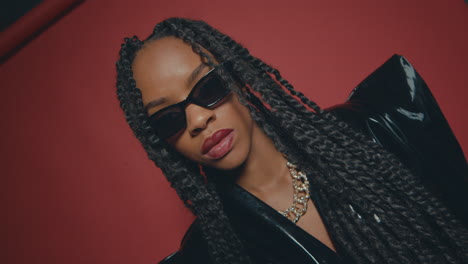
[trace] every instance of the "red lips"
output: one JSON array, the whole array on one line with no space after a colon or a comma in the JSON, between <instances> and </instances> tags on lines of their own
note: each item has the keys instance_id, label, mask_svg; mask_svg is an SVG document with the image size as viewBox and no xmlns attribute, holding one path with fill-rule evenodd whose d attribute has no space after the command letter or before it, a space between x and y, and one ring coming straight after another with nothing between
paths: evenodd
<instances>
[{"instance_id":1,"label":"red lips","mask_svg":"<svg viewBox=\"0 0 468 264\"><path fill-rule=\"evenodd\" d=\"M202 146L202 154L206 154L207 153L215 146L220 142L234 130L232 129L223 129L216 131L216 132L205 140Z\"/></svg>"}]
</instances>

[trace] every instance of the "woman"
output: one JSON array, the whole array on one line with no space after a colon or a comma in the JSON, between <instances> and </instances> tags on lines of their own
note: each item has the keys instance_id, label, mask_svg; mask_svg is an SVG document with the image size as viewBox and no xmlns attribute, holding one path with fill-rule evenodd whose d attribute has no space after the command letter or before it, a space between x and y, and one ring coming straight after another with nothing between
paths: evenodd
<instances>
[{"instance_id":1,"label":"woman","mask_svg":"<svg viewBox=\"0 0 468 264\"><path fill-rule=\"evenodd\" d=\"M463 217L463 209L448 206L446 201L457 198L450 197L440 202L441 195L415 173L417 167L379 145L359 129L359 120L346 119L345 106L333 111L325 111L292 87L275 69L249 54L248 50L203 22L177 18L172 18L159 23L144 42L135 37L124 40L117 65L118 78L117 93L129 124L152 160L162 170L185 204L198 217L185 237L181 250L165 261L177 263L452 263L468 263L468 236L466 228L458 218ZM457 173L466 173L466 161L462 160L460 168Z\"/></svg>"}]
</instances>

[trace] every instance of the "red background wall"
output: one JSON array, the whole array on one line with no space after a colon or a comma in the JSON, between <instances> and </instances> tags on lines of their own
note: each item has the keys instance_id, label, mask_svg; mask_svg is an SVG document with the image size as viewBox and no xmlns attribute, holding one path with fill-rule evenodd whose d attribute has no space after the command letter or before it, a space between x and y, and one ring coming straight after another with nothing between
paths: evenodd
<instances>
[{"instance_id":1,"label":"red background wall","mask_svg":"<svg viewBox=\"0 0 468 264\"><path fill-rule=\"evenodd\" d=\"M468 5L461 0L327 1L252 1L240 0L233 2L199 0L150 1L96 0L83 3L0 66L1 114L0 156L1 164L1 199L0 236L2 240L0 263L154 263L177 248L183 234L193 218L183 206L156 167L151 163L126 124L115 95L115 63L122 38L136 34L142 38L148 35L157 21L173 16L184 16L205 20L250 48L252 53L279 68L288 80L325 108L345 100L351 89L394 53L404 54L426 80L447 118L464 151L468 151L466 93L468 82Z\"/></svg>"}]
</instances>

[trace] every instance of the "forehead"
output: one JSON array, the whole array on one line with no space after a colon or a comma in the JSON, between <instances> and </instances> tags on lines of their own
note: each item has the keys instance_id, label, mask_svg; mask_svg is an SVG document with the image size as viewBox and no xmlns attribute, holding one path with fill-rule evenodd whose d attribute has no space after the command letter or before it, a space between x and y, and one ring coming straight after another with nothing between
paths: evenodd
<instances>
[{"instance_id":1,"label":"forehead","mask_svg":"<svg viewBox=\"0 0 468 264\"><path fill-rule=\"evenodd\" d=\"M133 62L132 67L133 75L137 86L142 92L144 104L158 97L162 94L165 96L176 90L189 86L187 82L188 77L194 70L198 66L202 63L201 57L193 51L191 46L185 43L181 40L174 37L166 37L146 44L137 54Z\"/></svg>"},{"instance_id":2,"label":"forehead","mask_svg":"<svg viewBox=\"0 0 468 264\"><path fill-rule=\"evenodd\" d=\"M167 37L145 44L144 46L137 54L133 63L133 71L136 78L140 77L140 75L149 71L152 72L158 71L159 75L172 74L178 71L182 71L194 65L199 65L201 62L201 57L192 50L191 46L181 40L174 37Z\"/></svg>"}]
</instances>

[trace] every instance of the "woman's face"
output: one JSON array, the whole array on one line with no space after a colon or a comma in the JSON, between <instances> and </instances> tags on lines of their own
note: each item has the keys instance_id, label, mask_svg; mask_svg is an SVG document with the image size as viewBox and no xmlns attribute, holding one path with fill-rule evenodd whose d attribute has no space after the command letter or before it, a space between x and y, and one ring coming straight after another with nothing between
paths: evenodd
<instances>
[{"instance_id":1,"label":"woman's face","mask_svg":"<svg viewBox=\"0 0 468 264\"><path fill-rule=\"evenodd\" d=\"M225 170L230 170L239 167L247 158L250 151L254 123L247 108L239 102L236 93L230 93L223 101L214 108L210 109L204 108L195 104L190 104L185 108L186 120L186 128L167 140L178 151L191 160L203 165ZM185 100L191 90L198 80L211 69L203 63L199 55L195 53L189 45L174 37L167 37L146 44L136 55L132 68L137 87L141 90L143 102L146 107L151 101L153 106L147 108L148 116L165 107ZM211 55L208 51L204 51Z\"/></svg>"}]
</instances>

